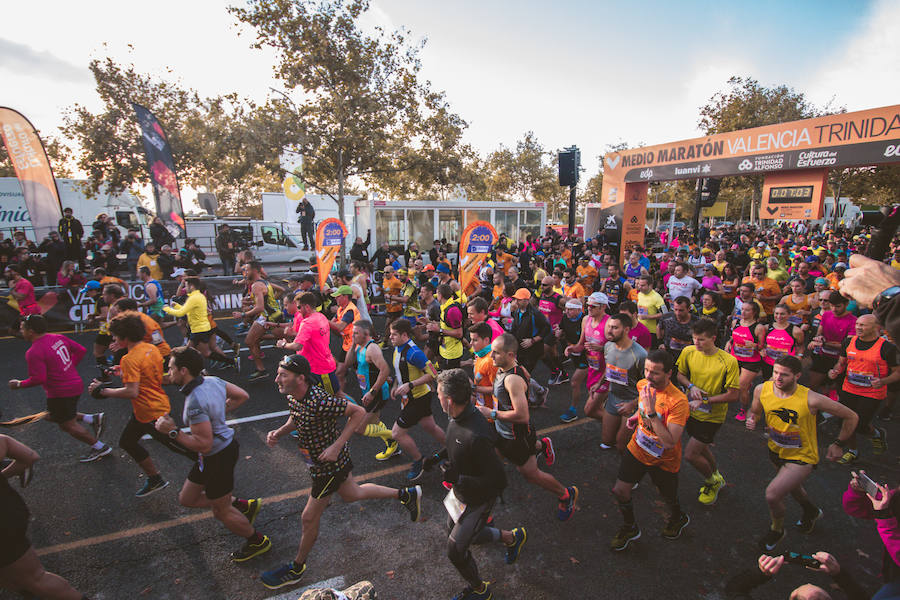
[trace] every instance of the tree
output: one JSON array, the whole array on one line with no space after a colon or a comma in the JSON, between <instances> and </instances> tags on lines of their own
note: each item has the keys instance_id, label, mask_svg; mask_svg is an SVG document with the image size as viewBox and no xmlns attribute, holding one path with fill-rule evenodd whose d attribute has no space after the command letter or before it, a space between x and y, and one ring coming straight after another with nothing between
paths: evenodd
<instances>
[{"instance_id":1,"label":"tree","mask_svg":"<svg viewBox=\"0 0 900 600\"><path fill-rule=\"evenodd\" d=\"M466 124L451 111L443 94L432 90L428 82L419 80L421 44L410 43L407 31L386 32L379 28L373 36L363 33L358 26L359 17L369 8L368 0L250 0L247 6L228 8L238 20L255 28L257 36L252 45L256 48L270 47L278 54L274 72L289 91L300 90L303 100L293 110L299 133L292 143L304 156L304 178L307 184L335 198L342 216L346 181L352 177L387 187L392 176L407 171L419 172L425 182L440 186L447 186L455 168L453 151Z\"/></svg>"},{"instance_id":2,"label":"tree","mask_svg":"<svg viewBox=\"0 0 900 600\"><path fill-rule=\"evenodd\" d=\"M710 135L798 120L844 111L844 109L830 110L828 106L817 108L806 99L805 95L784 85L766 88L753 78L732 76L727 83L728 89L715 93L700 110L699 126L706 135ZM751 221L755 221L755 216L761 201L764 175L753 175L734 179L729 184L729 193L751 196Z\"/></svg>"},{"instance_id":3,"label":"tree","mask_svg":"<svg viewBox=\"0 0 900 600\"><path fill-rule=\"evenodd\" d=\"M58 178L72 177L72 166L69 158L71 154L70 150L58 137L52 136L41 136L54 176ZM0 177L15 177L16 173L12 163L9 159L4 143L0 143Z\"/></svg>"}]
</instances>

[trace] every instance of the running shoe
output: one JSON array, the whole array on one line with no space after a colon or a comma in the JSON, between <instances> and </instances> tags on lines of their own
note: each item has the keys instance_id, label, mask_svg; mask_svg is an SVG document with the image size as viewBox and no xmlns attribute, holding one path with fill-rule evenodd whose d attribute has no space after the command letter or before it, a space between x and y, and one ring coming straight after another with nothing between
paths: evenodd
<instances>
[{"instance_id":1,"label":"running shoe","mask_svg":"<svg viewBox=\"0 0 900 600\"><path fill-rule=\"evenodd\" d=\"M713 477L714 481L711 483L705 483L701 488L700 493L698 498L699 502L705 505L711 505L716 502L719 491L724 487L726 483L724 479L720 474L716 473Z\"/></svg>"},{"instance_id":2,"label":"running shoe","mask_svg":"<svg viewBox=\"0 0 900 600\"><path fill-rule=\"evenodd\" d=\"M561 414L560 419L562 422L567 423L572 422L578 419L577 409L573 406L570 406L565 412Z\"/></svg>"},{"instance_id":3,"label":"running shoe","mask_svg":"<svg viewBox=\"0 0 900 600\"><path fill-rule=\"evenodd\" d=\"M666 524L662 531L662 536L668 539L678 539L684 529L690 522L690 518L686 513L682 512L680 516L676 518L670 518Z\"/></svg>"},{"instance_id":4,"label":"running shoe","mask_svg":"<svg viewBox=\"0 0 900 600\"><path fill-rule=\"evenodd\" d=\"M624 524L619 530L610 543L611 550L618 552L626 549L631 542L641 538L641 531L636 524Z\"/></svg>"},{"instance_id":5,"label":"running shoe","mask_svg":"<svg viewBox=\"0 0 900 600\"><path fill-rule=\"evenodd\" d=\"M268 377L268 371L264 369L262 370L257 370L252 372L248 377L248 381L254 381L266 378Z\"/></svg>"},{"instance_id":6,"label":"running shoe","mask_svg":"<svg viewBox=\"0 0 900 600\"><path fill-rule=\"evenodd\" d=\"M874 456L875 455L881 455L888 449L887 438L887 432L884 428L878 427L874 427L875 432L879 435L871 437L871 443Z\"/></svg>"},{"instance_id":7,"label":"running shoe","mask_svg":"<svg viewBox=\"0 0 900 600\"><path fill-rule=\"evenodd\" d=\"M844 454L838 459L837 463L844 465L850 464L854 462L859 459L858 451L852 450L846 450Z\"/></svg>"},{"instance_id":8,"label":"running shoe","mask_svg":"<svg viewBox=\"0 0 900 600\"><path fill-rule=\"evenodd\" d=\"M423 472L424 459L420 459L412 463L411 467L407 474L407 481L415 481L419 479Z\"/></svg>"},{"instance_id":9,"label":"running shoe","mask_svg":"<svg viewBox=\"0 0 900 600\"><path fill-rule=\"evenodd\" d=\"M99 449L91 448L88 453L80 457L79 461L83 463L92 462L110 454L112 452L112 448L109 446L104 444L104 446Z\"/></svg>"},{"instance_id":10,"label":"running shoe","mask_svg":"<svg viewBox=\"0 0 900 600\"><path fill-rule=\"evenodd\" d=\"M556 458L554 449L551 438L547 437L544 437L540 440L542 441L543 448L542 452L545 458L546 464L548 466L552 466L555 462Z\"/></svg>"},{"instance_id":11,"label":"running shoe","mask_svg":"<svg viewBox=\"0 0 900 600\"><path fill-rule=\"evenodd\" d=\"M240 342L235 341L232 345L232 348L234 352L234 364L236 372L240 372L241 365L240 348Z\"/></svg>"},{"instance_id":12,"label":"running shoe","mask_svg":"<svg viewBox=\"0 0 900 600\"><path fill-rule=\"evenodd\" d=\"M803 533L808 534L813 531L816 521L820 519L824 514L821 508L817 507L814 513L808 514L805 510L802 517L794 525Z\"/></svg>"},{"instance_id":13,"label":"running shoe","mask_svg":"<svg viewBox=\"0 0 900 600\"><path fill-rule=\"evenodd\" d=\"M269 537L264 535L260 543L254 544L248 541L238 550L231 553L230 557L233 562L243 562L265 553L270 549L272 545Z\"/></svg>"},{"instance_id":14,"label":"running shoe","mask_svg":"<svg viewBox=\"0 0 900 600\"><path fill-rule=\"evenodd\" d=\"M147 477L142 488L137 491L135 495L137 497L144 497L165 488L169 485L168 481L164 480L159 475L155 479Z\"/></svg>"},{"instance_id":15,"label":"running shoe","mask_svg":"<svg viewBox=\"0 0 900 600\"><path fill-rule=\"evenodd\" d=\"M527 540L527 530L523 527L517 527L512 530L513 542L506 545L506 555L505 560L507 564L512 564L516 562Z\"/></svg>"},{"instance_id":16,"label":"running shoe","mask_svg":"<svg viewBox=\"0 0 900 600\"><path fill-rule=\"evenodd\" d=\"M489 583L485 580L482 584L481 590L475 590L470 586L466 586L463 590L453 597L453 600L490 600L493 598Z\"/></svg>"},{"instance_id":17,"label":"running shoe","mask_svg":"<svg viewBox=\"0 0 900 600\"><path fill-rule=\"evenodd\" d=\"M234 329L237 334L244 334L249 330L249 326L245 323L242 322L235 325L234 324Z\"/></svg>"},{"instance_id":18,"label":"running shoe","mask_svg":"<svg viewBox=\"0 0 900 600\"><path fill-rule=\"evenodd\" d=\"M399 445L395 440L388 441L388 445L385 450L375 455L376 460L383 461L387 460L393 457L402 455L402 451L400 450Z\"/></svg>"},{"instance_id":19,"label":"running shoe","mask_svg":"<svg viewBox=\"0 0 900 600\"><path fill-rule=\"evenodd\" d=\"M571 486L567 488L568 496L566 500L559 499L558 512L558 519L561 521L566 521L570 519L574 513L575 508L579 492L577 486Z\"/></svg>"},{"instance_id":20,"label":"running shoe","mask_svg":"<svg viewBox=\"0 0 900 600\"><path fill-rule=\"evenodd\" d=\"M105 413L103 412L92 414L92 422L91 424L93 432L95 438L99 439L103 431L105 424Z\"/></svg>"},{"instance_id":21,"label":"running shoe","mask_svg":"<svg viewBox=\"0 0 900 600\"><path fill-rule=\"evenodd\" d=\"M247 507L246 511L244 510L238 509L247 519L252 526L261 508L261 498L254 499L247 499Z\"/></svg>"},{"instance_id":22,"label":"running shoe","mask_svg":"<svg viewBox=\"0 0 900 600\"><path fill-rule=\"evenodd\" d=\"M570 381L570 379L566 371L563 369L558 373L557 380L557 385L565 383Z\"/></svg>"},{"instance_id":23,"label":"running shoe","mask_svg":"<svg viewBox=\"0 0 900 600\"><path fill-rule=\"evenodd\" d=\"M759 541L759 547L765 551L770 551L774 549L780 541L784 538L785 534L784 530L777 531L769 529L765 535Z\"/></svg>"},{"instance_id":24,"label":"running shoe","mask_svg":"<svg viewBox=\"0 0 900 600\"><path fill-rule=\"evenodd\" d=\"M734 418L736 420L740 422L742 422L746 421L746 409L744 408L740 408Z\"/></svg>"},{"instance_id":25,"label":"running shoe","mask_svg":"<svg viewBox=\"0 0 900 600\"><path fill-rule=\"evenodd\" d=\"M294 439L299 439L299 432L295 429L291 431L289 435Z\"/></svg>"},{"instance_id":26,"label":"running shoe","mask_svg":"<svg viewBox=\"0 0 900 600\"><path fill-rule=\"evenodd\" d=\"M19 474L19 482L22 489L26 488L32 480L34 475L34 464L25 468L22 473Z\"/></svg>"},{"instance_id":27,"label":"running shoe","mask_svg":"<svg viewBox=\"0 0 900 600\"><path fill-rule=\"evenodd\" d=\"M402 489L400 495L400 500L403 505L410 513L412 522L417 522L422 518L421 505L422 493L421 486L415 486Z\"/></svg>"},{"instance_id":28,"label":"running shoe","mask_svg":"<svg viewBox=\"0 0 900 600\"><path fill-rule=\"evenodd\" d=\"M306 564L297 567L291 562L270 571L263 572L260 579L265 586L270 589L275 589L299 583L306 570Z\"/></svg>"},{"instance_id":29,"label":"running shoe","mask_svg":"<svg viewBox=\"0 0 900 600\"><path fill-rule=\"evenodd\" d=\"M613 449L616 446L612 445L608 445L600 441L599 445L599 449L605 451Z\"/></svg>"}]
</instances>

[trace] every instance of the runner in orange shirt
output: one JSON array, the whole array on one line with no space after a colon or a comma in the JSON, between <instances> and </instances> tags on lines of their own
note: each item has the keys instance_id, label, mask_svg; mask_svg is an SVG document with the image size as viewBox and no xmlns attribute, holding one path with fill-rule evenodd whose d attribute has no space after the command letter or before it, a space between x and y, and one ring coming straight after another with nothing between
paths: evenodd
<instances>
[{"instance_id":1,"label":"runner in orange shirt","mask_svg":"<svg viewBox=\"0 0 900 600\"><path fill-rule=\"evenodd\" d=\"M673 359L666 350L654 350L645 359L644 373L646 378L638 382L639 397L638 410L627 420L627 427L635 431L623 455L613 492L625 523L610 543L614 551L626 550L629 543L641 537L641 531L636 523L631 499L633 487L648 473L669 509L670 515L661 535L668 539L677 539L691 520L681 509L677 495L678 476L682 454L681 441L682 433L690 415L690 407L686 396L671 383Z\"/></svg>"}]
</instances>

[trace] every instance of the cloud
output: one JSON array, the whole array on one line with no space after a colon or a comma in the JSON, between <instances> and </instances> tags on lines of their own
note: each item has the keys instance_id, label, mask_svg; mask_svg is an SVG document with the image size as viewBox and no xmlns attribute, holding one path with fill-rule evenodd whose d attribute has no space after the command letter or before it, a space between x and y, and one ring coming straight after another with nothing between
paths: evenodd
<instances>
[{"instance_id":1,"label":"cloud","mask_svg":"<svg viewBox=\"0 0 900 600\"><path fill-rule=\"evenodd\" d=\"M90 80L90 74L87 69L78 67L66 61L47 51L38 51L27 45L0 38L0 68L15 74L28 76L49 77L57 81L61 81L81 83Z\"/></svg>"},{"instance_id":2,"label":"cloud","mask_svg":"<svg viewBox=\"0 0 900 600\"><path fill-rule=\"evenodd\" d=\"M845 46L835 48L833 55L826 58L825 64L812 78L806 87L809 97L818 104L823 104L834 98L836 106L846 105L850 111L895 104L900 100L900 67L898 61L900 54L900 3L889 0L884 0L875 4L857 32L847 37L849 41Z\"/></svg>"}]
</instances>

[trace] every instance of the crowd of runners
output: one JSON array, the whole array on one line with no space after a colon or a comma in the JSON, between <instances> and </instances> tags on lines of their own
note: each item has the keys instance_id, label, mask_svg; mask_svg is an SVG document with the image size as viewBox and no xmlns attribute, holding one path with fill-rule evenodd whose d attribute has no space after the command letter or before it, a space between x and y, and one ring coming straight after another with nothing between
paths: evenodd
<instances>
[{"instance_id":1,"label":"crowd of runners","mask_svg":"<svg viewBox=\"0 0 900 600\"><path fill-rule=\"evenodd\" d=\"M94 278L83 289L95 302L94 321L99 328L92 350L99 372L85 383L75 369L88 350L65 336L48 331L48 321L36 313L20 318L20 333L31 344L21 368L28 378L9 380L11 390L43 385L47 396L47 420L87 446L82 462L98 461L113 450L104 440L106 414L81 414L76 407L85 387L93 397L129 399L132 413L117 442L146 475L136 497L144 497L170 485L140 440L146 435L194 462L177 497L183 506L208 510L243 542L230 556L239 563L261 556L273 546L268 536L254 527L261 499L233 497L239 444L225 416L246 401L240 355L245 345L253 365L248 381L271 379L285 397L289 418L266 436L270 447L291 441L308 466L312 485L302 516L300 543L293 561L262 571L261 583L271 589L300 583L319 532L319 521L335 493L346 502L383 498L402 504L415 524L423 515L421 477L439 477L447 491L447 555L467 585L455 598L469 600L493 597L469 549L476 544L501 543L507 564L516 563L527 543L526 523L502 530L491 513L508 480L503 461L511 463L526 481L547 492L561 523L574 518L580 482L560 482L548 469L557 459L552 439L536 435L530 412L557 409L562 423L585 418L601 422L597 451L619 454L619 470L608 482L622 522L610 530L609 549L623 552L643 534L632 503L632 491L648 474L669 512L660 535L676 541L690 522L691 504L714 505L727 481L741 478L741 465L720 465L712 449L719 429L728 418L765 429L774 476L764 490L771 522L759 524L760 574L742 594L776 572L784 559L775 550L786 535L787 496L799 504L794 530L811 534L828 498L812 499L803 488L822 455L848 467L845 507L852 516L875 517L886 546L885 585L876 598L892 598L900 575L896 540L900 535L887 488L849 469L862 452L885 453L888 435L876 420L890 420L900 381L900 360L895 346L868 307L839 291L852 254L863 253L872 235L866 231L815 231L785 226L765 230L744 226L649 236L644 246L622 250L602 232L589 240L562 237L549 227L546 236L515 241L503 235L478 273L477 288L461 290L452 251L423 255L414 243L403 249L380 249L372 261L358 239L348 269L330 273L327 289L319 289L313 273L273 281L258 262L247 262L235 284L245 294L236 334L215 324L202 277L181 269L176 297L168 299L148 268L138 269L149 294L141 305L126 296L121 283ZM0 456L8 458L0 483L3 541L0 553L0 585L46 598L83 598L67 581L44 570L26 535L29 510L7 479L27 487L37 452L10 437L0 435ZM412 461L400 488L354 481L350 445L354 434L379 439L375 459ZM853 598L860 588L826 553L811 559ZM682 457L704 477L700 490L678 491ZM546 406L548 387L569 387L567 406ZM171 326L182 329L185 344L171 349L162 332ZM380 411L395 402L401 410L392 427L383 422ZM421 450L409 432L418 426L433 439ZM820 425L829 419L838 435L819 444ZM185 396L183 414L171 415L170 393ZM261 351L264 340L274 341L277 368ZM883 262L900 271L900 244ZM434 420L437 409L451 417L445 431Z\"/></svg>"}]
</instances>

